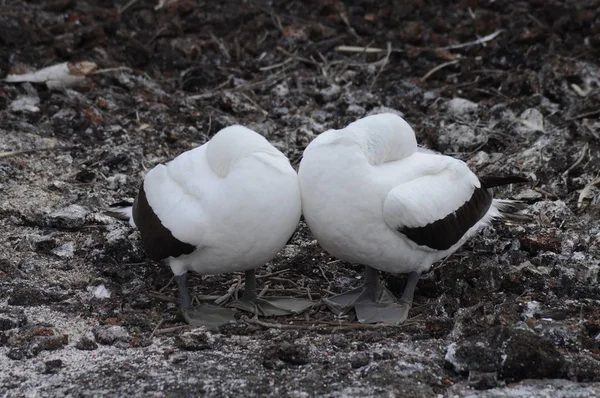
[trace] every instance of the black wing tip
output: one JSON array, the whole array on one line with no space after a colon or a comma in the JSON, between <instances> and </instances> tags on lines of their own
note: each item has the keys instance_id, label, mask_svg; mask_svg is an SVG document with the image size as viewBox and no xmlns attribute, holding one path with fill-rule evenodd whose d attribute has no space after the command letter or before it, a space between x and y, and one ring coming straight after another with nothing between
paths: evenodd
<instances>
[{"instance_id":1,"label":"black wing tip","mask_svg":"<svg viewBox=\"0 0 600 398\"><path fill-rule=\"evenodd\" d=\"M118 211L114 211L106 210L108 211L104 211L102 214L109 216L116 219L125 221L130 220L128 219L130 218L123 213Z\"/></svg>"},{"instance_id":2,"label":"black wing tip","mask_svg":"<svg viewBox=\"0 0 600 398\"><path fill-rule=\"evenodd\" d=\"M524 183L529 183L530 181L528 178L516 175L511 175L507 176L490 176L480 177L480 180L484 188L491 188L504 185Z\"/></svg>"},{"instance_id":3,"label":"black wing tip","mask_svg":"<svg viewBox=\"0 0 600 398\"><path fill-rule=\"evenodd\" d=\"M110 204L108 207L112 208L121 207L132 207L133 205L133 201L130 201L124 200L122 201Z\"/></svg>"},{"instance_id":4,"label":"black wing tip","mask_svg":"<svg viewBox=\"0 0 600 398\"><path fill-rule=\"evenodd\" d=\"M460 241L467 232L483 218L492 204L493 199L491 193L482 187L475 189L470 199L464 203L455 211L436 221L420 227L412 227L398 226L397 230L419 246L425 246L435 250L444 251L449 249Z\"/></svg>"}]
</instances>

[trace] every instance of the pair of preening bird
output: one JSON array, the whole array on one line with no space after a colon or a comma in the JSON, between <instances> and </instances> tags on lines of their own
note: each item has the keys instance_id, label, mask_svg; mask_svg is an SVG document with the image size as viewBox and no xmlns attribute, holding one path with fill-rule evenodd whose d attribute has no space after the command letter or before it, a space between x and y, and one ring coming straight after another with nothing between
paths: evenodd
<instances>
[{"instance_id":1,"label":"pair of preening bird","mask_svg":"<svg viewBox=\"0 0 600 398\"><path fill-rule=\"evenodd\" d=\"M167 260L178 284L183 315L190 324L214 326L234 320L234 309L209 305L193 306L186 282L187 271L191 270L204 274L245 271L245 290L242 297L229 306L261 315L282 315L302 312L315 303L308 300L287 297L257 296L254 270L272 259L294 233L302 213L315 238L325 250L342 260L366 265L364 284L358 288L324 300L330 309L338 315L354 309L360 322L398 324L406 320L420 273L429 269L433 263L454 252L481 227L519 205L515 202L493 199L489 189L495 186L527 181L516 176L479 178L462 161L417 147L415 133L405 120L394 114L385 113L366 117L350 124L344 129L326 131L313 140L305 150L297 174L284 155L259 134L243 126L231 126L220 131L206 144L184 153L165 165L159 165L148 172L132 207L118 209L141 233L143 246L149 257L155 260ZM400 301L379 282L378 270L393 273L408 273L407 285Z\"/></svg>"}]
</instances>

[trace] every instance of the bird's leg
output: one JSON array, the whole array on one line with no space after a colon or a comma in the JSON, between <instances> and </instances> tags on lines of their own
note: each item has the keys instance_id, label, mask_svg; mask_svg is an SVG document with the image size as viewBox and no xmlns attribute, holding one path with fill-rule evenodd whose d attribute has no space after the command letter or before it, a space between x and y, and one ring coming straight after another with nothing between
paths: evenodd
<instances>
[{"instance_id":1,"label":"bird's leg","mask_svg":"<svg viewBox=\"0 0 600 398\"><path fill-rule=\"evenodd\" d=\"M191 298L187 284L187 273L175 276L178 287L180 298L180 305L181 311L186 321L193 326L198 326L217 327L235 320L235 312L230 309L214 306L215 305L201 304L196 306L192 306Z\"/></svg>"},{"instance_id":2,"label":"bird's leg","mask_svg":"<svg viewBox=\"0 0 600 398\"><path fill-rule=\"evenodd\" d=\"M374 268L369 266L365 266L365 281L363 285L365 289L364 294L360 296L363 299L370 299L376 301L379 294L381 290L381 283L379 277L379 272Z\"/></svg>"},{"instance_id":3,"label":"bird's leg","mask_svg":"<svg viewBox=\"0 0 600 398\"><path fill-rule=\"evenodd\" d=\"M412 302L416 285L419 278L419 274L415 272L409 273L407 284L400 302L396 302L395 298L389 290L382 286L378 288L371 288L372 291L358 299L354 307L357 315L358 321L362 323L382 323L398 325L404 322L407 318ZM371 299L375 293L376 300Z\"/></svg>"},{"instance_id":4,"label":"bird's leg","mask_svg":"<svg viewBox=\"0 0 600 398\"><path fill-rule=\"evenodd\" d=\"M371 267L367 266L365 270L365 282L361 287L331 298L324 300L331 310L338 315L346 312L354 308L359 322L364 323L386 323L396 325L400 324L406 320L412 301L419 274L415 272L410 273L405 290L400 303L397 302L394 296L386 287L381 284L377 270Z\"/></svg>"},{"instance_id":5,"label":"bird's leg","mask_svg":"<svg viewBox=\"0 0 600 398\"><path fill-rule=\"evenodd\" d=\"M365 269L365 281L361 286L338 295L323 300L323 301L333 313L339 316L345 314L351 310L359 299L376 301L382 287L379 280L378 271L372 267L366 266Z\"/></svg>"},{"instance_id":6,"label":"bird's leg","mask_svg":"<svg viewBox=\"0 0 600 398\"><path fill-rule=\"evenodd\" d=\"M382 284L379 275L379 271L372 267L366 265L365 270L365 281L364 285L365 289L364 293L356 301L368 301L386 304L396 303L396 299L393 294Z\"/></svg>"},{"instance_id":7,"label":"bird's leg","mask_svg":"<svg viewBox=\"0 0 600 398\"><path fill-rule=\"evenodd\" d=\"M408 279L402 296L399 302L407 304L411 307L412 303L415 289L420 276L418 272L410 272L408 275Z\"/></svg>"},{"instance_id":8,"label":"bird's leg","mask_svg":"<svg viewBox=\"0 0 600 398\"><path fill-rule=\"evenodd\" d=\"M230 306L253 313L257 315L268 316L281 316L285 315L298 314L306 310L315 304L309 300L287 297L277 297L273 296L263 297L258 297L256 290L256 281L255 270L248 270L245 274L245 286L244 293L241 299L230 303Z\"/></svg>"},{"instance_id":9,"label":"bird's leg","mask_svg":"<svg viewBox=\"0 0 600 398\"><path fill-rule=\"evenodd\" d=\"M175 279L177 283L180 297L180 306L182 311L192 306L191 298L187 284L187 273L183 273L182 275L175 275Z\"/></svg>"},{"instance_id":10,"label":"bird's leg","mask_svg":"<svg viewBox=\"0 0 600 398\"><path fill-rule=\"evenodd\" d=\"M257 298L256 287L256 281L255 270L249 270L245 272L245 284L243 298L250 300Z\"/></svg>"}]
</instances>

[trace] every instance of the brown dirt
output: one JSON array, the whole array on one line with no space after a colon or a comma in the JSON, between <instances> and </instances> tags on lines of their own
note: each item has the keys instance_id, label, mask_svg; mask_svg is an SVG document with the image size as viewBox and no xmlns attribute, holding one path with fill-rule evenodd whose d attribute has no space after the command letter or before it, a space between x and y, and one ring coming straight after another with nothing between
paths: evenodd
<instances>
[{"instance_id":1,"label":"brown dirt","mask_svg":"<svg viewBox=\"0 0 600 398\"><path fill-rule=\"evenodd\" d=\"M155 1L139 0L124 10L125 2L56 0L28 2L8 0L0 2L0 74L19 73L63 62L91 61L107 71L89 76L81 87L51 91L44 84L0 82L0 152L53 147L49 150L0 158L0 394L4 396L43 395L185 396L203 394L210 396L463 396L479 392L480 396L596 396L600 394L600 231L598 190L585 187L599 175L600 133L600 1L479 1L439 2L415 0L401 2L337 1L179 1L155 11ZM218 331L188 330L177 316L176 293L168 267L146 261L136 231L102 214L108 204L133 197L146 170L202 143L224 126L239 122L264 134L297 164L306 145L317 134L386 108L400 110L416 131L420 144L465 160L479 174L518 173L531 177L532 184L499 191L498 196L526 200L531 222L501 222L479 234L454 255L433 267L419 283L410 320L400 328L357 326L352 315L337 320L321 306L300 317L240 321ZM303 222L290 245L260 271L271 290L283 289L318 298L359 284L360 266L337 262L318 246ZM194 292L205 295L224 295L241 275L193 277ZM341 45L382 48L380 53L346 53L335 49ZM402 292L403 276L386 275L387 285L397 294ZM500 31L498 35L483 44L457 46ZM111 298L94 298L92 290L103 284ZM18 106L25 96L37 106L37 110ZM589 194L578 205L582 189Z\"/></svg>"}]
</instances>

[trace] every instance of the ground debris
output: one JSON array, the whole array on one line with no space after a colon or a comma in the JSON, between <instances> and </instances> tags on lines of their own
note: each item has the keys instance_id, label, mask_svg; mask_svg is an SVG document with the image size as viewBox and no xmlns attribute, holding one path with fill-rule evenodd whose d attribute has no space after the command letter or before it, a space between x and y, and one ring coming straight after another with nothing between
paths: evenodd
<instances>
[{"instance_id":1,"label":"ground debris","mask_svg":"<svg viewBox=\"0 0 600 398\"><path fill-rule=\"evenodd\" d=\"M127 343L131 340L129 334L122 326L112 325L104 325L102 326L97 326L92 329L96 342L97 342L103 345L112 345L119 342Z\"/></svg>"},{"instance_id":2,"label":"ground debris","mask_svg":"<svg viewBox=\"0 0 600 398\"><path fill-rule=\"evenodd\" d=\"M41 0L37 2L7 2L0 15L0 170L0 384L8 397L70 395L76 390L95 395L235 396L241 391L250 396L468 396L487 397L536 396L599 397L600 299L600 199L597 181L600 171L600 123L598 6L592 1L519 2L518 7L504 7L497 2L404 2L400 8L389 2L272 2L268 3L226 0L208 8L189 0L162 2L147 0L111 2ZM398 328L356 324L354 312L336 318L319 305L301 316L244 318L209 334L180 322L177 289L168 266L147 260L141 248L139 233L127 223L104 215L109 204L135 198L144 176L152 167L203 143L223 127L239 122L260 132L297 166L308 143L324 130L341 128L359 117L384 111L401 114L413 127L422 147L465 160L478 175L523 175L531 183L497 188L496 197L526 201L528 220L498 220L424 275L417 287L410 321ZM363 268L332 259L318 244L302 221L291 242L273 261L257 271L268 294L289 294L290 287L317 300L360 285ZM191 290L199 297L223 297L240 275L190 275ZM98 65L95 72L82 70L75 86L48 89L44 68L63 68L80 60ZM406 279L402 274L384 276L389 289L400 296ZM458 371L443 358L453 342L459 356ZM516 382L523 377L547 377Z\"/></svg>"},{"instance_id":3,"label":"ground debris","mask_svg":"<svg viewBox=\"0 0 600 398\"><path fill-rule=\"evenodd\" d=\"M283 341L271 345L266 351L264 355L263 366L269 369L273 369L275 370L283 368L283 363L293 365L304 365L309 363L309 354L306 347L287 341Z\"/></svg>"},{"instance_id":4,"label":"ground debris","mask_svg":"<svg viewBox=\"0 0 600 398\"><path fill-rule=\"evenodd\" d=\"M80 84L85 80L85 76L94 71L98 67L95 63L87 61L82 61L75 63L63 63L47 67L34 72L19 74L10 74L6 76L5 81L12 83L28 82L35 83L45 83L49 89L62 89Z\"/></svg>"},{"instance_id":5,"label":"ground debris","mask_svg":"<svg viewBox=\"0 0 600 398\"><path fill-rule=\"evenodd\" d=\"M78 350L87 351L92 351L97 349L98 348L98 344L93 340L86 337L83 337L77 342L75 346Z\"/></svg>"},{"instance_id":6,"label":"ground debris","mask_svg":"<svg viewBox=\"0 0 600 398\"><path fill-rule=\"evenodd\" d=\"M484 333L452 344L448 347L445 359L458 373L479 372L490 373L497 372L504 378L514 381L531 378L559 378L564 377L564 357L550 342L525 329L497 327L491 329L489 333Z\"/></svg>"},{"instance_id":7,"label":"ground debris","mask_svg":"<svg viewBox=\"0 0 600 398\"><path fill-rule=\"evenodd\" d=\"M11 347L6 355L11 359L18 360L37 357L40 352L45 350L50 351L61 349L68 344L69 339L68 335L61 333L58 329L36 325L32 325L21 329L14 333L9 338L8 345Z\"/></svg>"},{"instance_id":8,"label":"ground debris","mask_svg":"<svg viewBox=\"0 0 600 398\"><path fill-rule=\"evenodd\" d=\"M2 308L0 311L0 331L4 331L12 329L21 327L27 324L27 318L22 308Z\"/></svg>"},{"instance_id":9,"label":"ground debris","mask_svg":"<svg viewBox=\"0 0 600 398\"><path fill-rule=\"evenodd\" d=\"M43 225L55 228L70 228L68 229L77 228L83 226L89 213L89 210L82 206L78 205L70 205L70 206L47 213L42 218Z\"/></svg>"},{"instance_id":10,"label":"ground debris","mask_svg":"<svg viewBox=\"0 0 600 398\"><path fill-rule=\"evenodd\" d=\"M185 332L175 337L175 345L179 348L183 350L190 351L194 351L205 350L211 348L214 344L214 338L210 332L197 330L192 330L194 331Z\"/></svg>"}]
</instances>

